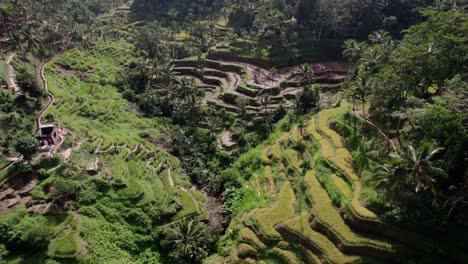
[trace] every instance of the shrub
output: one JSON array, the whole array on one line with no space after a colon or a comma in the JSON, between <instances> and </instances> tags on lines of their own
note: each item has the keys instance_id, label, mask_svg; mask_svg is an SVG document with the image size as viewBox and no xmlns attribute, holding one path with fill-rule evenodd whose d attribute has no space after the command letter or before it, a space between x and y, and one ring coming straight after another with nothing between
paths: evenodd
<instances>
[{"instance_id":1,"label":"shrub","mask_svg":"<svg viewBox=\"0 0 468 264\"><path fill-rule=\"evenodd\" d=\"M30 160L35 153L39 150L39 143L37 139L35 137L31 136L26 136L18 139L15 144L15 150L22 155L23 155L26 160Z\"/></svg>"},{"instance_id":2,"label":"shrub","mask_svg":"<svg viewBox=\"0 0 468 264\"><path fill-rule=\"evenodd\" d=\"M9 251L20 251L26 249L33 251L41 250L46 248L52 236L53 231L47 219L43 216L27 216L25 208L21 208L16 211L10 213L2 217L0 221L1 239Z\"/></svg>"}]
</instances>

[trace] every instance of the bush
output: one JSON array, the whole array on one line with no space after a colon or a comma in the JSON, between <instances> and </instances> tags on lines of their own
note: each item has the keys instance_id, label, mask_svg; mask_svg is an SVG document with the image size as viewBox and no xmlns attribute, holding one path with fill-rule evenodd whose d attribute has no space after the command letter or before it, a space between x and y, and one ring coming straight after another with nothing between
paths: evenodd
<instances>
[{"instance_id":1,"label":"bush","mask_svg":"<svg viewBox=\"0 0 468 264\"><path fill-rule=\"evenodd\" d=\"M38 251L46 248L48 245L53 233L53 231L47 219L43 216L28 216L25 208L21 208L4 216L0 220L1 240L5 245L8 250L13 252L25 250Z\"/></svg>"},{"instance_id":2,"label":"bush","mask_svg":"<svg viewBox=\"0 0 468 264\"><path fill-rule=\"evenodd\" d=\"M39 143L37 139L35 137L31 136L26 136L18 139L15 144L15 150L22 155L23 155L26 160L30 160L35 153L39 150Z\"/></svg>"}]
</instances>

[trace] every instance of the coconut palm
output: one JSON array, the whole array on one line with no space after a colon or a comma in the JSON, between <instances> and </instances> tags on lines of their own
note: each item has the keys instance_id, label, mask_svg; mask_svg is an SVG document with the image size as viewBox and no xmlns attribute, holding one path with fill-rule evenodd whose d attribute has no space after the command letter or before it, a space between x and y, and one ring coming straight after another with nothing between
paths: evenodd
<instances>
[{"instance_id":1,"label":"coconut palm","mask_svg":"<svg viewBox=\"0 0 468 264\"><path fill-rule=\"evenodd\" d=\"M23 36L18 32L16 31L12 31L9 35L9 41L11 49L20 53L22 53L22 46L24 42Z\"/></svg>"},{"instance_id":2,"label":"coconut palm","mask_svg":"<svg viewBox=\"0 0 468 264\"><path fill-rule=\"evenodd\" d=\"M374 45L369 47L363 52L363 53L361 57L360 62L367 66L368 67L373 71L380 61L381 62L384 57L384 49L379 45Z\"/></svg>"},{"instance_id":3,"label":"coconut palm","mask_svg":"<svg viewBox=\"0 0 468 264\"><path fill-rule=\"evenodd\" d=\"M274 82L274 78L278 72L277 68L273 66L270 70L270 74L269 78L270 78L272 84L270 85L273 86Z\"/></svg>"},{"instance_id":4,"label":"coconut palm","mask_svg":"<svg viewBox=\"0 0 468 264\"><path fill-rule=\"evenodd\" d=\"M310 64L305 63L300 66L300 69L299 74L305 84L309 85L314 81L315 75L313 68L310 65Z\"/></svg>"},{"instance_id":5,"label":"coconut palm","mask_svg":"<svg viewBox=\"0 0 468 264\"><path fill-rule=\"evenodd\" d=\"M166 232L167 237L166 240L176 249L182 253L184 258L189 261L193 261L198 258L203 254L204 250L202 245L205 241L206 235L205 229L202 223L198 221L192 220L183 220L173 227L168 228Z\"/></svg>"},{"instance_id":6,"label":"coconut palm","mask_svg":"<svg viewBox=\"0 0 468 264\"><path fill-rule=\"evenodd\" d=\"M247 105L248 107L248 101L246 97L241 96L236 99L236 104L239 110L239 116L242 120L246 120L245 119L248 114L248 110Z\"/></svg>"},{"instance_id":7,"label":"coconut palm","mask_svg":"<svg viewBox=\"0 0 468 264\"><path fill-rule=\"evenodd\" d=\"M441 152L444 149L439 147L434 147L431 143L425 142L417 149L412 146L413 145L408 145L405 147L405 151L402 156L405 160L408 172L410 176L410 180L415 189L416 193L434 186L437 177L442 177L446 176L445 171L440 168L434 166L432 161L437 154Z\"/></svg>"},{"instance_id":8,"label":"coconut palm","mask_svg":"<svg viewBox=\"0 0 468 264\"><path fill-rule=\"evenodd\" d=\"M363 142L359 146L357 151L356 152L355 162L358 168L358 175L361 176L363 171L369 169L370 169L371 163L371 159L369 155L370 150L367 145Z\"/></svg>"},{"instance_id":9,"label":"coconut palm","mask_svg":"<svg viewBox=\"0 0 468 264\"><path fill-rule=\"evenodd\" d=\"M364 42L359 42L353 39L350 39L345 41L343 46L344 50L343 49L343 54L347 59L348 57L349 63L350 65L357 62L365 50L366 50L367 46Z\"/></svg>"},{"instance_id":10,"label":"coconut palm","mask_svg":"<svg viewBox=\"0 0 468 264\"><path fill-rule=\"evenodd\" d=\"M355 80L350 83L349 86L350 91L354 98L355 98L360 101L362 105L363 116L366 120L365 108L366 98L369 93L371 90L373 85L373 81L369 74L366 71L362 70L360 70Z\"/></svg>"},{"instance_id":11,"label":"coconut palm","mask_svg":"<svg viewBox=\"0 0 468 264\"><path fill-rule=\"evenodd\" d=\"M386 196L389 202L392 207L398 202L399 198L403 195L408 191L407 186L408 179L408 175L403 162L400 158L396 158L391 161L377 167L374 176L373 180L377 189L385 191L387 194Z\"/></svg>"},{"instance_id":12,"label":"coconut palm","mask_svg":"<svg viewBox=\"0 0 468 264\"><path fill-rule=\"evenodd\" d=\"M22 35L26 45L26 49L25 52L31 52L34 60L34 65L36 78L36 82L39 83L38 77L39 79L37 68L36 57L34 54L34 52L39 50L41 48L42 44L32 26L28 26L23 30L21 31L21 35Z\"/></svg>"},{"instance_id":13,"label":"coconut palm","mask_svg":"<svg viewBox=\"0 0 468 264\"><path fill-rule=\"evenodd\" d=\"M184 78L180 80L180 82L175 86L177 86L178 94L180 97L181 98L185 98L189 96L194 90L194 80L192 79Z\"/></svg>"},{"instance_id":14,"label":"coconut palm","mask_svg":"<svg viewBox=\"0 0 468 264\"><path fill-rule=\"evenodd\" d=\"M303 91L300 92L296 98L295 106L296 108L296 112L300 114L304 114L308 112L313 109L315 109L319 107L320 99L320 85L316 84L313 85L305 86L303 90Z\"/></svg>"},{"instance_id":15,"label":"coconut palm","mask_svg":"<svg viewBox=\"0 0 468 264\"><path fill-rule=\"evenodd\" d=\"M383 30L378 30L374 32L373 32L369 35L369 39L372 44L375 44L380 45L385 48L391 46L393 41L391 36L387 31Z\"/></svg>"}]
</instances>

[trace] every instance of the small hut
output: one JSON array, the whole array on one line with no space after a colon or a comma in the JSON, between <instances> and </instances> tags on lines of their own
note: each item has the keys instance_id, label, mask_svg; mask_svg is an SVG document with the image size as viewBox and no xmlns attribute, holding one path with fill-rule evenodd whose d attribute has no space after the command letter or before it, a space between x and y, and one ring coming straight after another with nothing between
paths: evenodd
<instances>
[{"instance_id":1,"label":"small hut","mask_svg":"<svg viewBox=\"0 0 468 264\"><path fill-rule=\"evenodd\" d=\"M51 124L52 125L44 125L39 128L37 132L37 136L36 137L40 143L40 150L45 152L49 151L55 147L61 140L60 133L55 125Z\"/></svg>"}]
</instances>

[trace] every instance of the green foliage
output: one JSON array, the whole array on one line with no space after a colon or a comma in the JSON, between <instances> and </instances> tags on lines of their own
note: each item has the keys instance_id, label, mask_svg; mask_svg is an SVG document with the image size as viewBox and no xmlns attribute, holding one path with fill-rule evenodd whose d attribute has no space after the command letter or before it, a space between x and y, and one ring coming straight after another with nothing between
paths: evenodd
<instances>
[{"instance_id":1,"label":"green foliage","mask_svg":"<svg viewBox=\"0 0 468 264\"><path fill-rule=\"evenodd\" d=\"M26 69L22 68L21 67L16 77L17 83L17 85L31 96L34 97L40 97L43 93L36 80L35 77L28 73Z\"/></svg>"},{"instance_id":2,"label":"green foliage","mask_svg":"<svg viewBox=\"0 0 468 264\"><path fill-rule=\"evenodd\" d=\"M15 150L22 155L26 160L30 160L31 159L33 155L37 153L39 149L39 143L37 139L35 137L31 136L25 136L18 139L15 144Z\"/></svg>"},{"instance_id":3,"label":"green foliage","mask_svg":"<svg viewBox=\"0 0 468 264\"><path fill-rule=\"evenodd\" d=\"M227 188L223 193L223 207L226 212L232 217L234 217L244 212L246 212L254 208L259 208L265 206L266 202L266 198L261 196L252 188L236 188L238 189L231 188Z\"/></svg>"},{"instance_id":4,"label":"green foliage","mask_svg":"<svg viewBox=\"0 0 468 264\"><path fill-rule=\"evenodd\" d=\"M14 252L20 252L23 250L28 249L32 251L38 251L46 248L52 236L53 231L47 219L43 216L28 216L25 208L20 208L5 215L0 220L1 238L1 243L5 245L8 250Z\"/></svg>"},{"instance_id":5,"label":"green foliage","mask_svg":"<svg viewBox=\"0 0 468 264\"><path fill-rule=\"evenodd\" d=\"M303 90L304 91L301 91L297 97L296 102L296 112L299 114L303 114L307 113L311 110L317 110L319 106L320 96L320 86L318 85L314 85L312 86L305 86Z\"/></svg>"}]
</instances>

